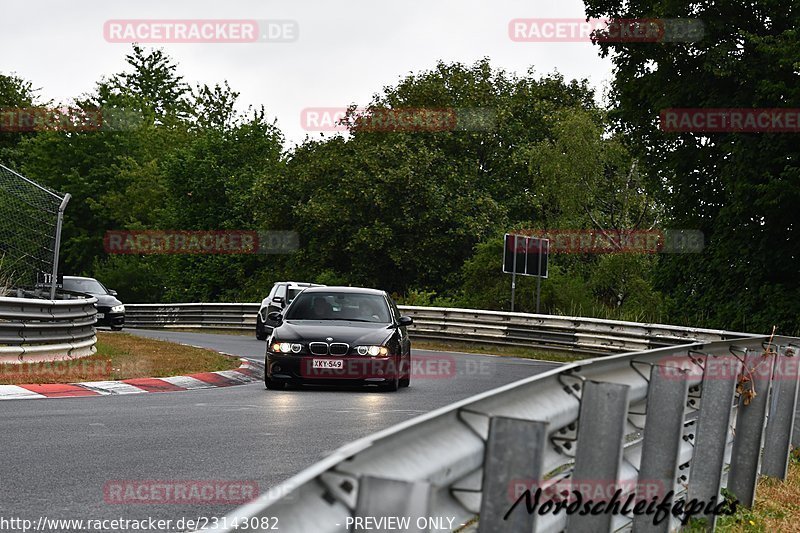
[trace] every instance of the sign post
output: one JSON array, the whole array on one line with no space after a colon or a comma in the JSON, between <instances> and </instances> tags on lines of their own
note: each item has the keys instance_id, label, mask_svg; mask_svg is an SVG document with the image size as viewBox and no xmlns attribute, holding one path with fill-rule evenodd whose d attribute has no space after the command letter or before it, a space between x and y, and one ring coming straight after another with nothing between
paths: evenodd
<instances>
[{"instance_id":1,"label":"sign post","mask_svg":"<svg viewBox=\"0 0 800 533\"><path fill-rule=\"evenodd\" d=\"M540 304L541 282L542 276L538 275L536 278L536 314L540 314ZM537 271L541 273L542 251L543 239L538 239L538 266Z\"/></svg>"},{"instance_id":2,"label":"sign post","mask_svg":"<svg viewBox=\"0 0 800 533\"><path fill-rule=\"evenodd\" d=\"M511 312L515 310L516 278L517 274L537 277L536 300L536 312L539 313L540 307L541 279L548 277L548 267L549 243L548 239L511 234L505 234L504 239L503 272L512 274ZM519 245L521 239L524 245Z\"/></svg>"},{"instance_id":3,"label":"sign post","mask_svg":"<svg viewBox=\"0 0 800 533\"><path fill-rule=\"evenodd\" d=\"M515 311L514 310L515 300L515 286L516 282L517 262L517 256L518 246L517 242L518 236L514 234L513 245L513 262L511 292L511 312Z\"/></svg>"}]
</instances>

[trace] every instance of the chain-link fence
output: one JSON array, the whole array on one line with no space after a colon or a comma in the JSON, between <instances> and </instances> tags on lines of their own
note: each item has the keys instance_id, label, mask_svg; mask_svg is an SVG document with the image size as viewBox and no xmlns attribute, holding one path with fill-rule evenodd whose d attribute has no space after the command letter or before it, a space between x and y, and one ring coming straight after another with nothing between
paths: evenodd
<instances>
[{"instance_id":1,"label":"chain-link fence","mask_svg":"<svg viewBox=\"0 0 800 533\"><path fill-rule=\"evenodd\" d=\"M0 293L6 293L13 289L26 289L41 292L53 299L58 276L57 268L63 212L70 197L48 189L5 167L0 164Z\"/></svg>"}]
</instances>

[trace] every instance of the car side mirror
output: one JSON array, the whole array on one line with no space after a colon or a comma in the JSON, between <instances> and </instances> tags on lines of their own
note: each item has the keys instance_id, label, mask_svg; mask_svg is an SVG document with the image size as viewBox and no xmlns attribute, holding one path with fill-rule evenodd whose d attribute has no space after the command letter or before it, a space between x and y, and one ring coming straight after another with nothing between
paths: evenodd
<instances>
[{"instance_id":1,"label":"car side mirror","mask_svg":"<svg viewBox=\"0 0 800 533\"><path fill-rule=\"evenodd\" d=\"M413 318L409 316L400 316L398 321L398 325L402 327L405 326L409 326L413 324Z\"/></svg>"},{"instance_id":2,"label":"car side mirror","mask_svg":"<svg viewBox=\"0 0 800 533\"><path fill-rule=\"evenodd\" d=\"M115 297L118 295L117 291L109 289L108 290L108 294Z\"/></svg>"},{"instance_id":3,"label":"car side mirror","mask_svg":"<svg viewBox=\"0 0 800 533\"><path fill-rule=\"evenodd\" d=\"M282 315L281 313L277 311L272 311L274 312L270 312L267 316L268 321L275 324L280 324L282 321Z\"/></svg>"},{"instance_id":4,"label":"car side mirror","mask_svg":"<svg viewBox=\"0 0 800 533\"><path fill-rule=\"evenodd\" d=\"M285 300L284 297L281 297L277 296L273 298L273 303L276 304L284 304Z\"/></svg>"}]
</instances>

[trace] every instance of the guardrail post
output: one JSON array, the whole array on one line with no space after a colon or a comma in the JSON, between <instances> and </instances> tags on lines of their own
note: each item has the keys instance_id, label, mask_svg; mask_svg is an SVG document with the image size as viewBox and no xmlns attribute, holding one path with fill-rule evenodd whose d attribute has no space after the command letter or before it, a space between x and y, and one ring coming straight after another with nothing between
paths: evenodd
<instances>
[{"instance_id":1,"label":"guardrail post","mask_svg":"<svg viewBox=\"0 0 800 533\"><path fill-rule=\"evenodd\" d=\"M418 526L417 517L430 517L431 484L424 482L416 482L388 479L369 476L362 476L359 481L358 497L351 530L362 530L369 529L376 530L373 520L390 517L409 518L408 522L389 527L388 523L377 530L390 530L400 526L402 531L426 533L427 527L423 528ZM365 526L365 519L369 519L370 527ZM362 525L358 526L359 519Z\"/></svg>"},{"instance_id":2,"label":"guardrail post","mask_svg":"<svg viewBox=\"0 0 800 533\"><path fill-rule=\"evenodd\" d=\"M648 395L646 405L646 415L641 459L637 483L637 487L646 489L647 495L643 498L637 490L637 501L648 500L657 495L660 502L675 486L679 452L684 430L684 413L688 389L688 379L681 375L677 375L663 366L653 365L651 369ZM669 515L659 524L655 524L653 515L640 514L633 518L633 532L652 531L669 532L671 515Z\"/></svg>"},{"instance_id":3,"label":"guardrail post","mask_svg":"<svg viewBox=\"0 0 800 533\"><path fill-rule=\"evenodd\" d=\"M543 459L547 436L547 423L503 417L491 417L488 440L485 451L479 526L479 533L529 533L534 530L536 514L528 511L527 503L533 501L535 492L542 479ZM516 482L521 483L529 492L516 494L514 488Z\"/></svg>"},{"instance_id":4,"label":"guardrail post","mask_svg":"<svg viewBox=\"0 0 800 533\"><path fill-rule=\"evenodd\" d=\"M609 499L618 486L619 469L622 458L627 415L629 386L613 383L586 382L582 393L578 427L578 437L575 466L572 475L573 485L572 490L577 490L582 493L587 490L592 494L607 494ZM584 532L611 531L613 515L609 512L597 515L587 514L583 516L575 513L567 518L567 531Z\"/></svg>"},{"instance_id":5,"label":"guardrail post","mask_svg":"<svg viewBox=\"0 0 800 533\"><path fill-rule=\"evenodd\" d=\"M785 350L781 349L774 366L772 383L770 409L766 429L765 442L769 444L765 446L762 462L761 474L785 480L788 472L789 456L793 431L793 424L797 405L798 383L798 358L787 356Z\"/></svg>"},{"instance_id":6,"label":"guardrail post","mask_svg":"<svg viewBox=\"0 0 800 533\"><path fill-rule=\"evenodd\" d=\"M792 446L800 449L800 411L797 411L794 418L794 422L792 438Z\"/></svg>"},{"instance_id":7,"label":"guardrail post","mask_svg":"<svg viewBox=\"0 0 800 533\"><path fill-rule=\"evenodd\" d=\"M753 351L749 351L744 363L750 372L745 375L751 374L756 395L745 405L745 395L740 394L737 411L737 417L734 440L731 458L731 466L728 481L728 488L743 506L750 507L754 504L755 493L764 426L768 403L772 358L763 359L760 353ZM759 371L752 372L757 366Z\"/></svg>"},{"instance_id":8,"label":"guardrail post","mask_svg":"<svg viewBox=\"0 0 800 533\"><path fill-rule=\"evenodd\" d=\"M719 503L722 476L725 460L725 456L730 430L730 422L737 375L740 364L735 358L727 356L720 357L708 356L705 361L705 365L694 449L690 467L687 501L709 502L713 500ZM698 517L706 519L708 531L713 531L716 521L716 515L711 514Z\"/></svg>"}]
</instances>

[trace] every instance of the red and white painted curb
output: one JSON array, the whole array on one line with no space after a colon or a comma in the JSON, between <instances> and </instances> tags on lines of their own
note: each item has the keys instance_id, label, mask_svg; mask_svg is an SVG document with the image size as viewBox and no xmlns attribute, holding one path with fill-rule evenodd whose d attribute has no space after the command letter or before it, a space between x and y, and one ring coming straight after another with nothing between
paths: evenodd
<instances>
[{"instance_id":1,"label":"red and white painted curb","mask_svg":"<svg viewBox=\"0 0 800 533\"><path fill-rule=\"evenodd\" d=\"M0 400L21 399L33 399L98 396L180 391L233 386L259 381L263 375L263 371L253 362L243 359L243 364L235 370L199 373L189 375L158 378L136 378L117 381L104 381L63 384L40 384L0 385Z\"/></svg>"}]
</instances>

